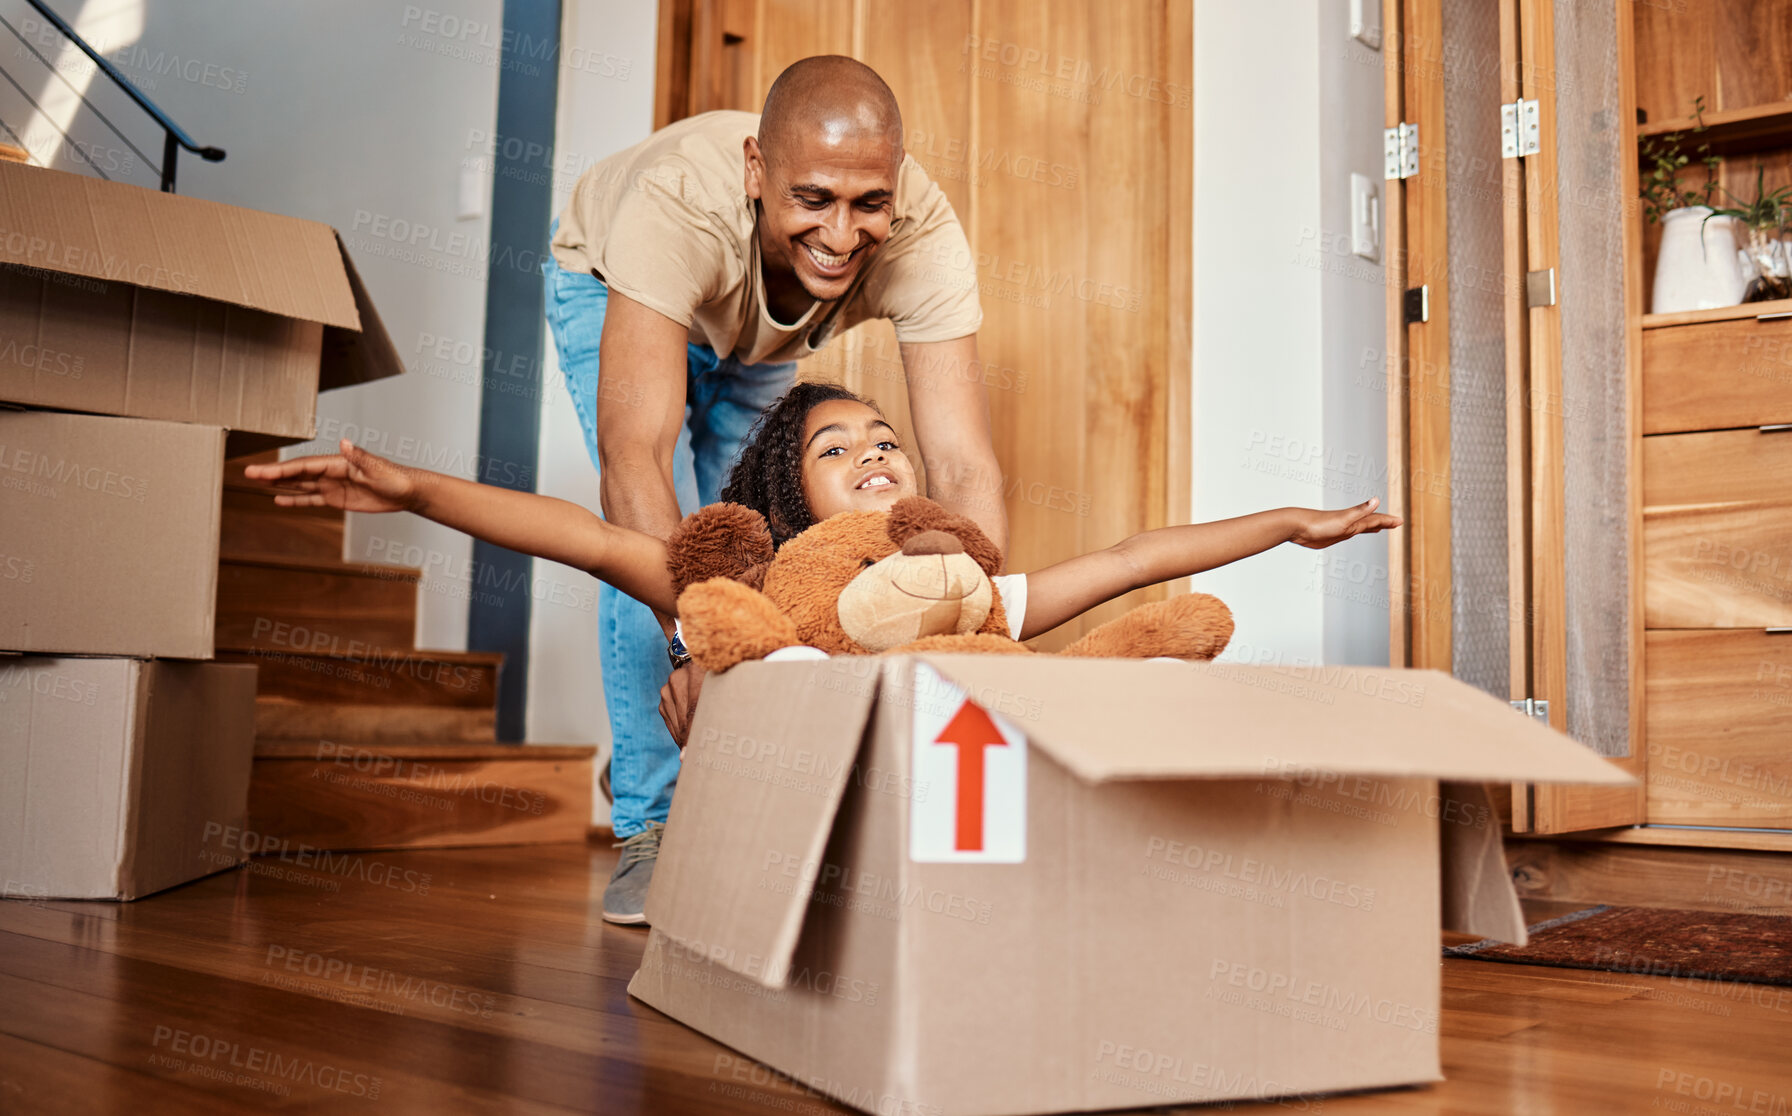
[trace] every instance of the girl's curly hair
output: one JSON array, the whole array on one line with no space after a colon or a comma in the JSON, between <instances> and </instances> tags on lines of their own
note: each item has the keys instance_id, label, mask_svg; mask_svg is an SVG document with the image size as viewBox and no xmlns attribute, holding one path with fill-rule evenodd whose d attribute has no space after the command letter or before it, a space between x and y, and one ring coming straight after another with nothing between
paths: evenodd
<instances>
[{"instance_id":1,"label":"girl's curly hair","mask_svg":"<svg viewBox=\"0 0 1792 1116\"><path fill-rule=\"evenodd\" d=\"M759 512L768 522L775 546L779 546L815 523L802 488L803 435L808 413L820 403L836 400L855 401L877 410L876 404L837 384L799 382L758 417L719 497L722 501L740 504Z\"/></svg>"}]
</instances>

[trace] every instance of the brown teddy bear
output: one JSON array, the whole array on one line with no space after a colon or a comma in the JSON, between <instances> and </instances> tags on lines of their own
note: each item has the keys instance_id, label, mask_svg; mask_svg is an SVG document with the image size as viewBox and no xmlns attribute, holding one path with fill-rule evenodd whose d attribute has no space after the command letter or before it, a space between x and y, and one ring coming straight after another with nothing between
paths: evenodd
<instances>
[{"instance_id":1,"label":"brown teddy bear","mask_svg":"<svg viewBox=\"0 0 1792 1116\"><path fill-rule=\"evenodd\" d=\"M975 524L918 495L900 500L887 512L852 512L835 515L808 528L778 550L761 515L737 504L713 504L686 518L668 539L668 558L684 641L699 665L714 673L787 647L807 645L833 655L928 651L1032 653L1012 637L1000 594L991 580L1001 567L1001 554ZM1192 593L1145 605L1093 630L1064 649L1066 657L1211 659L1226 646L1234 626L1228 608L1215 597Z\"/></svg>"}]
</instances>

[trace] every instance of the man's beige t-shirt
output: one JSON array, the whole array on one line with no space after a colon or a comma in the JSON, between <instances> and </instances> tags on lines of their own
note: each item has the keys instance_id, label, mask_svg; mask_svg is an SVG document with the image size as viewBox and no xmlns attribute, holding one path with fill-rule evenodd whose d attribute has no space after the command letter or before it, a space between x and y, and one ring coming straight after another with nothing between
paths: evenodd
<instances>
[{"instance_id":1,"label":"man's beige t-shirt","mask_svg":"<svg viewBox=\"0 0 1792 1116\"><path fill-rule=\"evenodd\" d=\"M584 171L560 217L551 252L562 270L596 273L609 287L688 327L690 340L748 364L799 359L824 347L830 339L865 320L891 319L900 343L948 341L975 333L981 325L975 267L966 238L946 196L910 155L903 158L894 192L892 230L841 300L813 304L799 321L775 322L766 305L753 200L745 192L744 137L757 134L759 114L719 110L679 121Z\"/></svg>"}]
</instances>

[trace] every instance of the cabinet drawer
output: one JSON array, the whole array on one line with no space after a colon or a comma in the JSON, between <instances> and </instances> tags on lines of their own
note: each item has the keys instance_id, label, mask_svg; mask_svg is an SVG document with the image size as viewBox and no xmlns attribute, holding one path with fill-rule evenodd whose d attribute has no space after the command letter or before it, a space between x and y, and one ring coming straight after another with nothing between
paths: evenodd
<instances>
[{"instance_id":1,"label":"cabinet drawer","mask_svg":"<svg viewBox=\"0 0 1792 1116\"><path fill-rule=\"evenodd\" d=\"M1650 436L1642 441L1643 501L1646 510L1672 505L1754 502L1792 502L1792 430L1763 432L1753 429Z\"/></svg>"},{"instance_id":2,"label":"cabinet drawer","mask_svg":"<svg viewBox=\"0 0 1792 1116\"><path fill-rule=\"evenodd\" d=\"M1792 503L1737 503L1731 504L1675 505L1645 511L1643 526L1645 626L1649 628L1755 628L1792 626Z\"/></svg>"},{"instance_id":3,"label":"cabinet drawer","mask_svg":"<svg viewBox=\"0 0 1792 1116\"><path fill-rule=\"evenodd\" d=\"M1792 634L1767 634L1760 631L1653 631L1646 633L1644 670L1647 743L1647 819L1654 824L1792 828Z\"/></svg>"},{"instance_id":4,"label":"cabinet drawer","mask_svg":"<svg viewBox=\"0 0 1792 1116\"><path fill-rule=\"evenodd\" d=\"M1643 567L1646 626L1666 628L1742 628L1792 625L1792 431L1762 433L1752 429L1645 437L1643 441Z\"/></svg>"},{"instance_id":5,"label":"cabinet drawer","mask_svg":"<svg viewBox=\"0 0 1792 1116\"><path fill-rule=\"evenodd\" d=\"M1792 318L1767 320L1745 319L1644 329L1642 336L1642 417L1644 434L1720 429L1792 422Z\"/></svg>"}]
</instances>

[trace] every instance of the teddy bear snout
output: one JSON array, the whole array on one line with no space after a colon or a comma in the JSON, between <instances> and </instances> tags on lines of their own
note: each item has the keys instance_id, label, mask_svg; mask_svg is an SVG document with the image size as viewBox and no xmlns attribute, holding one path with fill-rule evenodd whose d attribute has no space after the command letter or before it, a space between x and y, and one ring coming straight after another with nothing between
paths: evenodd
<instances>
[{"instance_id":1,"label":"teddy bear snout","mask_svg":"<svg viewBox=\"0 0 1792 1116\"><path fill-rule=\"evenodd\" d=\"M947 532L939 530L931 530L921 532L911 537L902 544L902 554L910 556L933 555L954 555L964 553L963 545L957 537Z\"/></svg>"}]
</instances>

